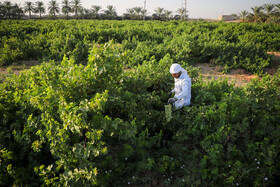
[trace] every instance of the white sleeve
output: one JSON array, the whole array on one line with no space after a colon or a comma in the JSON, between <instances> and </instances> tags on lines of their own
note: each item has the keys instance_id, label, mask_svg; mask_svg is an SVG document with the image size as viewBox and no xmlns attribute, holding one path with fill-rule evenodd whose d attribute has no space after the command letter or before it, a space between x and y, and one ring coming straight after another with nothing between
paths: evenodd
<instances>
[{"instance_id":1,"label":"white sleeve","mask_svg":"<svg viewBox=\"0 0 280 187\"><path fill-rule=\"evenodd\" d=\"M181 99L187 96L188 94L188 81L183 81L182 86L182 92L176 96L177 99Z\"/></svg>"}]
</instances>

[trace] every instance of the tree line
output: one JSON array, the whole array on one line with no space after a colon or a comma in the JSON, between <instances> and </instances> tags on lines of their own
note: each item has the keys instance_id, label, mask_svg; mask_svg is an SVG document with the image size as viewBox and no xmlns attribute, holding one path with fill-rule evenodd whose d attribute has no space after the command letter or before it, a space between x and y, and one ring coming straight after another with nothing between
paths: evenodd
<instances>
[{"instance_id":1,"label":"tree line","mask_svg":"<svg viewBox=\"0 0 280 187\"><path fill-rule=\"evenodd\" d=\"M240 12L239 15L242 22L249 22L268 23L280 23L280 4L265 4L262 6L255 6L251 8L252 12L253 13L251 13L246 10Z\"/></svg>"},{"instance_id":2,"label":"tree line","mask_svg":"<svg viewBox=\"0 0 280 187\"><path fill-rule=\"evenodd\" d=\"M0 19L19 19L28 18L30 19L35 18L34 14L39 15L39 18L49 18L80 19L124 19L139 20L152 19L157 20L184 19L188 19L188 11L184 8L179 8L173 16L173 12L160 7L156 8L151 16L147 16L148 13L147 10L142 7L138 7L128 8L122 16L118 16L116 8L112 5L108 5L105 9L98 5L93 5L89 8L83 8L81 0L62 0L60 7L58 0L50 0L46 6L42 1L36 1L35 3L30 1L26 1L23 6L17 3L12 3L9 1L0 2ZM274 23L280 23L280 4L265 4L262 6L256 6L251 8L252 12L248 12L247 10L241 11L239 14L240 19L244 22ZM232 14L236 16L238 15Z\"/></svg>"},{"instance_id":3,"label":"tree line","mask_svg":"<svg viewBox=\"0 0 280 187\"><path fill-rule=\"evenodd\" d=\"M122 16L118 16L115 6L109 5L104 9L98 5L92 5L91 8L83 8L81 0L62 0L60 7L58 0L50 0L46 6L42 1L36 1L35 3L30 1L26 1L23 6L17 3L12 3L9 1L0 2L0 19L18 19L27 18L26 13L29 19L34 18L34 14L39 14L39 18L57 18L72 19L70 18L79 19L129 19L134 20L151 19L162 20L179 19L183 19L188 18L187 12L185 8L179 8L176 12L175 16L172 15L173 12L160 7L156 8L151 16L147 16L148 13L147 10L142 7L138 7L128 8L126 14L125 12Z\"/></svg>"}]
</instances>

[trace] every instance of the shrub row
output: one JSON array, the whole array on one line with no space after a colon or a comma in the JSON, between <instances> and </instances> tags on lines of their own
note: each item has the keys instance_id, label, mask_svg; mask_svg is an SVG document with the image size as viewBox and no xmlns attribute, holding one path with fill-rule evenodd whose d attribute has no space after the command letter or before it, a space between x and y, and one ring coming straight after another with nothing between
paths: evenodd
<instances>
[{"instance_id":1,"label":"shrub row","mask_svg":"<svg viewBox=\"0 0 280 187\"><path fill-rule=\"evenodd\" d=\"M0 46L0 66L5 66L27 60L46 61L50 60L61 61L64 55L75 60L78 64L86 61L91 45L102 44L112 40L121 45L123 51L128 53L127 64L131 65L140 64L145 60L149 61L151 57L155 56L156 60L161 60L168 52L174 61L180 62L182 60L192 63L201 62L214 62L225 67L225 71L234 68L244 68L251 72L261 74L264 68L271 63L270 57L266 51L280 51L280 26L271 24L225 23L189 22L172 21L168 22L152 21L127 21L67 20L27 20L23 21L1 20L0 23L1 27L0 32L1 39Z\"/></svg>"}]
</instances>

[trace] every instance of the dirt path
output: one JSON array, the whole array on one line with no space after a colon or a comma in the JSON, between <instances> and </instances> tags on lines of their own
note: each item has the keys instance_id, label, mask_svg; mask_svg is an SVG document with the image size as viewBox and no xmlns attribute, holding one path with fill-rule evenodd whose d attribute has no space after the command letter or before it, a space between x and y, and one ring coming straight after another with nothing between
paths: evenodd
<instances>
[{"instance_id":1,"label":"dirt path","mask_svg":"<svg viewBox=\"0 0 280 187\"><path fill-rule=\"evenodd\" d=\"M241 69L233 70L229 72L231 73L226 74L222 73L222 69L224 68L218 66L212 67L211 67L209 63L199 63L195 66L201 69L201 72L204 78L208 80L211 80L213 77L215 80L219 78L221 79L225 79L228 78L228 81L231 83L235 83L236 86L243 86L247 84L252 80L250 79L255 79L259 77L256 75L245 72L245 70Z\"/></svg>"},{"instance_id":2,"label":"dirt path","mask_svg":"<svg viewBox=\"0 0 280 187\"><path fill-rule=\"evenodd\" d=\"M240 69L232 70L227 74L223 74L222 72L223 68L219 66L212 67L209 63L199 63L195 65L201 69L201 72L205 79L210 80L212 79L212 77L215 79L221 78L222 79L228 78L229 82L233 83L237 86L243 86L247 84L253 79L260 79L260 77L251 73L247 72L243 69ZM272 55L272 64L264 70L267 74L274 75L277 71L279 67L280 63L280 52L267 52Z\"/></svg>"}]
</instances>

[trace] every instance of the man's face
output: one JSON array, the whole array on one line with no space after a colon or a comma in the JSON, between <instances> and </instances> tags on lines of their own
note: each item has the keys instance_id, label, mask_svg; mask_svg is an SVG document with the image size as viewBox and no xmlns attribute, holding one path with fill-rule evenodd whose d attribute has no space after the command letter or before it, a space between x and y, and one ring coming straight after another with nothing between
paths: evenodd
<instances>
[{"instance_id":1,"label":"man's face","mask_svg":"<svg viewBox=\"0 0 280 187\"><path fill-rule=\"evenodd\" d=\"M173 77L177 79L180 77L181 73L181 71L178 73L176 73L172 74Z\"/></svg>"}]
</instances>

